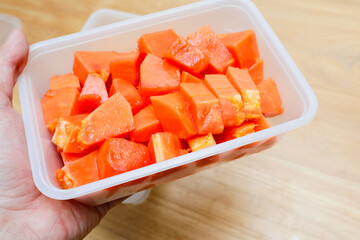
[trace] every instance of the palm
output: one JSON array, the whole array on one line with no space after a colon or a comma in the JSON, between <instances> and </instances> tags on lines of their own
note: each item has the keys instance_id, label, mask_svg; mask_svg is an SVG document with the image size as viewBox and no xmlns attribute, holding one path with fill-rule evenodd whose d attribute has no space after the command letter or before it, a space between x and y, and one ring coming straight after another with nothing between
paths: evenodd
<instances>
[{"instance_id":1,"label":"palm","mask_svg":"<svg viewBox=\"0 0 360 240\"><path fill-rule=\"evenodd\" d=\"M74 201L59 201L47 198L39 192L33 182L31 172L26 146L26 141L23 126L20 115L13 110L11 103L11 95L13 86L17 76L21 70L23 64L26 60L27 52L27 43L22 33L18 31L12 34L10 39L0 51L0 153L0 227L1 234L1 228L5 229L5 233L18 239L21 232L24 238L53 239L77 239L85 236L99 221L109 208L108 205L93 207L83 205ZM15 48L17 52L14 53Z\"/></svg>"}]
</instances>

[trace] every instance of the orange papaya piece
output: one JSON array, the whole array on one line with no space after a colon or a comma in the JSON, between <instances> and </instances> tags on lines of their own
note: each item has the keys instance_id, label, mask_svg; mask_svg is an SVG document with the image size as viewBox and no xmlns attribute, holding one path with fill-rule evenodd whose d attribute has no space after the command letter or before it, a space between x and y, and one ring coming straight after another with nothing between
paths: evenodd
<instances>
[{"instance_id":1,"label":"orange papaya piece","mask_svg":"<svg viewBox=\"0 0 360 240\"><path fill-rule=\"evenodd\" d=\"M117 92L120 92L123 97L128 101L131 107L133 115L134 114L135 114L145 106L145 102L142 98L138 90L128 81L119 78L115 78L110 89L109 96L111 96Z\"/></svg>"},{"instance_id":2,"label":"orange papaya piece","mask_svg":"<svg viewBox=\"0 0 360 240\"><path fill-rule=\"evenodd\" d=\"M151 104L146 107L138 112L134 117L135 129L131 132L130 136L130 140L136 142L147 142L149 141L152 134L163 131L160 121L156 117L154 108Z\"/></svg>"},{"instance_id":3,"label":"orange papaya piece","mask_svg":"<svg viewBox=\"0 0 360 240\"><path fill-rule=\"evenodd\" d=\"M113 60L110 64L110 71L112 78L113 79L120 78L127 81L133 85L134 86L138 86L139 74L140 62L139 51L135 50L134 51L127 53L118 53L118 54L115 60Z\"/></svg>"},{"instance_id":4,"label":"orange papaya piece","mask_svg":"<svg viewBox=\"0 0 360 240\"><path fill-rule=\"evenodd\" d=\"M216 145L215 139L211 133L209 133L206 135L200 136L190 139L187 141L191 151L193 152L199 150L215 145Z\"/></svg>"},{"instance_id":5,"label":"orange papaya piece","mask_svg":"<svg viewBox=\"0 0 360 240\"><path fill-rule=\"evenodd\" d=\"M60 118L55 129L54 134L52 138L52 142L58 147L58 150L62 150L67 142L69 141L70 136L74 129L74 128L78 128L79 130L79 127L67 121L62 118Z\"/></svg>"},{"instance_id":6,"label":"orange papaya piece","mask_svg":"<svg viewBox=\"0 0 360 240\"><path fill-rule=\"evenodd\" d=\"M80 92L81 88L78 77L72 73L68 73L68 74L61 75L57 75L50 78L50 89L54 90L57 89L65 87L70 87L77 88Z\"/></svg>"},{"instance_id":7,"label":"orange papaya piece","mask_svg":"<svg viewBox=\"0 0 360 240\"><path fill-rule=\"evenodd\" d=\"M77 138L77 142L84 148L88 147L92 145L97 144L103 141L107 138L122 136L124 136L133 130L135 127L130 105L121 94L117 92L109 98L106 102L101 105L86 117L83 121Z\"/></svg>"},{"instance_id":8,"label":"orange papaya piece","mask_svg":"<svg viewBox=\"0 0 360 240\"><path fill-rule=\"evenodd\" d=\"M195 33L188 35L187 40L188 43L204 52L207 57L208 55L209 61L209 72L214 73L225 73L226 69L234 63L234 59L232 55L222 42L218 38L214 32L209 25L206 25L196 31Z\"/></svg>"},{"instance_id":9,"label":"orange papaya piece","mask_svg":"<svg viewBox=\"0 0 360 240\"><path fill-rule=\"evenodd\" d=\"M52 138L52 142L57 145L58 150L60 150L65 153L80 153L89 152L84 149L82 149L80 145L77 143L77 139L78 133L80 129L80 118L84 119L86 116L86 114L79 114L81 115L76 115L65 118L59 118L54 134Z\"/></svg>"},{"instance_id":10,"label":"orange papaya piece","mask_svg":"<svg viewBox=\"0 0 360 240\"><path fill-rule=\"evenodd\" d=\"M165 54L165 59L174 64L178 66L182 69L194 74L197 75L203 72L207 67L209 63L209 58L205 55L203 51L187 43L184 37L180 37L169 47Z\"/></svg>"},{"instance_id":11,"label":"orange papaya piece","mask_svg":"<svg viewBox=\"0 0 360 240\"><path fill-rule=\"evenodd\" d=\"M81 113L83 114L78 114L65 117L62 117L64 120L69 122L75 125L80 127L81 125L82 120L86 118L89 114L87 113Z\"/></svg>"},{"instance_id":12,"label":"orange papaya piece","mask_svg":"<svg viewBox=\"0 0 360 240\"><path fill-rule=\"evenodd\" d=\"M248 120L259 118L261 114L260 97L259 91L250 76L247 70L231 67L229 67L226 73L227 77L239 93L241 93L244 105L245 119Z\"/></svg>"},{"instance_id":13,"label":"orange papaya piece","mask_svg":"<svg viewBox=\"0 0 360 240\"><path fill-rule=\"evenodd\" d=\"M259 90L260 94L261 102L261 109L263 114L268 117L272 117L281 114L283 111L282 102L276 84L273 79L269 77L257 86Z\"/></svg>"},{"instance_id":14,"label":"orange papaya piece","mask_svg":"<svg viewBox=\"0 0 360 240\"><path fill-rule=\"evenodd\" d=\"M149 142L148 147L149 152L150 156L154 162L159 162L173 158L184 154L187 153L187 152L181 139L178 138L175 134L168 132L159 132L152 135Z\"/></svg>"},{"instance_id":15,"label":"orange papaya piece","mask_svg":"<svg viewBox=\"0 0 360 240\"><path fill-rule=\"evenodd\" d=\"M223 132L224 126L223 120L220 107L219 101L206 86L202 83L181 83L180 88L180 92L184 98L189 104L189 107L194 124L199 135L204 135L210 132L213 134L218 134Z\"/></svg>"},{"instance_id":16,"label":"orange papaya piece","mask_svg":"<svg viewBox=\"0 0 360 240\"><path fill-rule=\"evenodd\" d=\"M215 139L217 143L221 143L224 142L237 138L244 136L251 133L254 133L255 131L256 124L253 122L244 122L243 124L237 127L231 127L225 128L223 133L218 135L217 135Z\"/></svg>"},{"instance_id":17,"label":"orange papaya piece","mask_svg":"<svg viewBox=\"0 0 360 240\"><path fill-rule=\"evenodd\" d=\"M138 46L139 50L142 55L151 54L160 58L164 58L164 55L167 50L170 46L178 37L178 36L174 30L170 29L167 30L150 33L144 34L139 38L138 42Z\"/></svg>"},{"instance_id":18,"label":"orange papaya piece","mask_svg":"<svg viewBox=\"0 0 360 240\"><path fill-rule=\"evenodd\" d=\"M160 95L172 92L179 90L180 78L180 72L179 68L171 64L166 61L151 54L148 54L142 63L140 67L140 82L139 86L140 92L145 99L151 96Z\"/></svg>"},{"instance_id":19,"label":"orange papaya piece","mask_svg":"<svg viewBox=\"0 0 360 240\"><path fill-rule=\"evenodd\" d=\"M99 150L97 161L97 165L99 173L100 179L102 179L129 171L149 165L154 163L150 157L147 147L143 144L132 142L122 138L109 138L104 141Z\"/></svg>"},{"instance_id":20,"label":"orange papaya piece","mask_svg":"<svg viewBox=\"0 0 360 240\"><path fill-rule=\"evenodd\" d=\"M233 55L236 61L240 68L249 68L254 65L254 64L259 57L259 52L255 32L251 29L240 32L221 34L217 35L222 42Z\"/></svg>"},{"instance_id":21,"label":"orange papaya piece","mask_svg":"<svg viewBox=\"0 0 360 240\"><path fill-rule=\"evenodd\" d=\"M56 178L60 186L64 189L70 189L96 181L100 179L98 174L97 163L96 161L98 156L98 149L81 158L70 162L62 168L57 170L56 174Z\"/></svg>"},{"instance_id":22,"label":"orange papaya piece","mask_svg":"<svg viewBox=\"0 0 360 240\"><path fill-rule=\"evenodd\" d=\"M189 73L185 71L182 71L181 76L181 81L182 83L185 82L200 83L204 81L200 79L201 78L196 77Z\"/></svg>"},{"instance_id":23,"label":"orange papaya piece","mask_svg":"<svg viewBox=\"0 0 360 240\"><path fill-rule=\"evenodd\" d=\"M256 125L254 129L255 131L255 132L263 130L271 127L271 126L263 115L262 114L259 118L254 121L255 125Z\"/></svg>"},{"instance_id":24,"label":"orange papaya piece","mask_svg":"<svg viewBox=\"0 0 360 240\"><path fill-rule=\"evenodd\" d=\"M69 163L77 160L87 155L89 153L68 153L60 152L62 160L63 160L64 165L68 165Z\"/></svg>"},{"instance_id":25,"label":"orange papaya piece","mask_svg":"<svg viewBox=\"0 0 360 240\"><path fill-rule=\"evenodd\" d=\"M82 86L85 82L89 73L96 73L100 74L103 78L105 83L106 82L110 73L110 63L118 57L119 53L112 51L76 51L74 55L73 72L79 79Z\"/></svg>"},{"instance_id":26,"label":"orange papaya piece","mask_svg":"<svg viewBox=\"0 0 360 240\"><path fill-rule=\"evenodd\" d=\"M150 98L154 108L156 117L158 118L164 130L173 133L182 139L186 139L196 135L196 131L194 126L192 120L189 110L184 98L179 92L175 92L164 95L158 96L154 96Z\"/></svg>"},{"instance_id":27,"label":"orange papaya piece","mask_svg":"<svg viewBox=\"0 0 360 240\"><path fill-rule=\"evenodd\" d=\"M243 104L241 96L238 92L230 82L225 75L219 74L210 74L205 76L204 83L208 88L219 100L224 123L224 127L236 126L240 126L244 122L245 118L245 112L244 114Z\"/></svg>"},{"instance_id":28,"label":"orange papaya piece","mask_svg":"<svg viewBox=\"0 0 360 240\"><path fill-rule=\"evenodd\" d=\"M53 132L56 126L58 118L72 115L81 113L80 106L78 100L80 94L77 88L69 87L65 87L58 89L52 90L48 90L45 94L41 100L41 104L45 123L48 127L51 132Z\"/></svg>"},{"instance_id":29,"label":"orange papaya piece","mask_svg":"<svg viewBox=\"0 0 360 240\"><path fill-rule=\"evenodd\" d=\"M263 80L263 59L256 59L255 63L248 69L248 71L252 79L256 85L260 84Z\"/></svg>"},{"instance_id":30,"label":"orange papaya piece","mask_svg":"<svg viewBox=\"0 0 360 240\"><path fill-rule=\"evenodd\" d=\"M103 103L108 99L108 95L106 87L104 82L102 78L97 74L90 73L87 78L85 82L84 86L79 97L79 102L81 106L82 111L87 112L91 112Z\"/></svg>"}]
</instances>

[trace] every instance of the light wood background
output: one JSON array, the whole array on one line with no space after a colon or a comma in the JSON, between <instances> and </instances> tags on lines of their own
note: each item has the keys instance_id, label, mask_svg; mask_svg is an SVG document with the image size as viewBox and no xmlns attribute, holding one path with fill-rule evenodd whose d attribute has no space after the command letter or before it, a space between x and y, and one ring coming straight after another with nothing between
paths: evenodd
<instances>
[{"instance_id":1,"label":"light wood background","mask_svg":"<svg viewBox=\"0 0 360 240\"><path fill-rule=\"evenodd\" d=\"M140 206L122 205L115 207L86 238L87 240L104 239L285 239L293 240L308 239L360 239L360 36L360 0L272 0L253 0L276 33L316 93L319 103L318 114L310 124L287 133L277 145L271 149L186 178L181 180L154 188L148 200ZM30 44L44 40L79 31L91 13L100 8L109 8L139 14L145 14L166 9L193 2L192 0L133 0L71 1L49 0L2 0L0 4L0 12L14 15L21 19ZM15 92L14 107L19 110L18 96Z\"/></svg>"}]
</instances>

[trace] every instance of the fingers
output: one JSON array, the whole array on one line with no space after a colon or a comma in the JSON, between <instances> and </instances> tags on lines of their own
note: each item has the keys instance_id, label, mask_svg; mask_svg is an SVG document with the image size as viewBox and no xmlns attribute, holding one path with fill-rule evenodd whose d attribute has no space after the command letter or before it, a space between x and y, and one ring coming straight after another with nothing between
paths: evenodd
<instances>
[{"instance_id":1,"label":"fingers","mask_svg":"<svg viewBox=\"0 0 360 240\"><path fill-rule=\"evenodd\" d=\"M17 78L21 73L26 64L28 56L28 51L29 47L25 36L21 30L15 29L9 35L6 41L0 49L0 91L1 99L3 100L4 96L11 104L13 89L16 82ZM0 101L1 105L4 101Z\"/></svg>"},{"instance_id":2,"label":"fingers","mask_svg":"<svg viewBox=\"0 0 360 240\"><path fill-rule=\"evenodd\" d=\"M102 204L103 205L96 206L96 208L99 214L101 220L101 218L103 218L110 209L120 204L130 196L126 196L128 197L119 198L121 199L114 200L110 202Z\"/></svg>"}]
</instances>

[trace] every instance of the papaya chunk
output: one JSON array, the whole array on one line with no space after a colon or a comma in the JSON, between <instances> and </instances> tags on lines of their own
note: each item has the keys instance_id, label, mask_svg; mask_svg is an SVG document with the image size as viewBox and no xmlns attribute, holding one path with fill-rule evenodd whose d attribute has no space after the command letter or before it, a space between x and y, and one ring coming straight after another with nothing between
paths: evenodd
<instances>
[{"instance_id":1,"label":"papaya chunk","mask_svg":"<svg viewBox=\"0 0 360 240\"><path fill-rule=\"evenodd\" d=\"M186 139L196 135L196 131L194 126L192 120L189 110L184 98L179 92L175 92L164 95L158 96L154 96L150 98L154 108L156 117L159 119L162 126L164 130L173 133L182 139Z\"/></svg>"},{"instance_id":2,"label":"papaya chunk","mask_svg":"<svg viewBox=\"0 0 360 240\"><path fill-rule=\"evenodd\" d=\"M271 126L263 115L262 114L259 118L254 121L255 125L256 125L254 129L255 131L255 132L266 129L271 127Z\"/></svg>"},{"instance_id":3,"label":"papaya chunk","mask_svg":"<svg viewBox=\"0 0 360 240\"><path fill-rule=\"evenodd\" d=\"M89 153L68 153L60 152L62 160L63 160L64 165L68 165L69 163L77 160L87 155Z\"/></svg>"},{"instance_id":4,"label":"papaya chunk","mask_svg":"<svg viewBox=\"0 0 360 240\"><path fill-rule=\"evenodd\" d=\"M230 82L225 75L217 74L211 74L209 75L205 75L204 83L208 88L219 100L225 128L226 127L235 126L239 126L243 123L245 119L245 115L243 107L243 104L241 96L238 92L233 86Z\"/></svg>"},{"instance_id":5,"label":"papaya chunk","mask_svg":"<svg viewBox=\"0 0 360 240\"><path fill-rule=\"evenodd\" d=\"M223 132L224 126L223 120L220 107L219 101L206 86L202 83L181 83L180 88L180 92L184 98L189 104L192 117L198 134L203 135L207 134L210 132L213 134L218 134Z\"/></svg>"},{"instance_id":6,"label":"papaya chunk","mask_svg":"<svg viewBox=\"0 0 360 240\"><path fill-rule=\"evenodd\" d=\"M142 63L140 67L140 82L139 86L140 92L145 99L151 96L160 95L172 92L178 91L180 82L180 72L179 68L167 62L166 61L151 54L148 54Z\"/></svg>"},{"instance_id":7,"label":"papaya chunk","mask_svg":"<svg viewBox=\"0 0 360 240\"><path fill-rule=\"evenodd\" d=\"M232 55L222 42L218 38L214 32L209 25L206 25L196 31L196 32L187 36L187 42L191 45L203 51L209 58L209 72L214 73L224 73L229 65L230 67L234 63L234 59Z\"/></svg>"},{"instance_id":8,"label":"papaya chunk","mask_svg":"<svg viewBox=\"0 0 360 240\"><path fill-rule=\"evenodd\" d=\"M218 36L219 38L227 48L234 56L236 61L240 68L250 68L256 61L259 57L259 52L255 32L252 30L244 30L246 31L232 33L220 34Z\"/></svg>"},{"instance_id":9,"label":"papaya chunk","mask_svg":"<svg viewBox=\"0 0 360 240\"><path fill-rule=\"evenodd\" d=\"M256 85L260 84L263 80L263 59L256 59L255 63L248 69L248 71L252 79Z\"/></svg>"},{"instance_id":10,"label":"papaya chunk","mask_svg":"<svg viewBox=\"0 0 360 240\"><path fill-rule=\"evenodd\" d=\"M71 87L66 87L53 90L48 90L45 94L41 100L41 104L45 123L52 132L53 132L56 126L58 118L72 115L81 113L80 106L78 102L79 95L79 91L75 88Z\"/></svg>"},{"instance_id":11,"label":"papaya chunk","mask_svg":"<svg viewBox=\"0 0 360 240\"><path fill-rule=\"evenodd\" d=\"M163 131L162 128L160 121L156 117L154 108L151 104L146 107L138 112L134 117L135 128L131 133L130 137L131 141L138 142L147 142L149 141L152 134Z\"/></svg>"},{"instance_id":12,"label":"papaya chunk","mask_svg":"<svg viewBox=\"0 0 360 240\"><path fill-rule=\"evenodd\" d=\"M167 50L170 46L178 37L174 30L170 29L167 30L150 33L143 34L139 39L138 42L138 46L139 50L142 55L151 54L160 58L164 58L164 55Z\"/></svg>"},{"instance_id":13,"label":"papaya chunk","mask_svg":"<svg viewBox=\"0 0 360 240\"><path fill-rule=\"evenodd\" d=\"M133 86L130 82L119 78L114 78L116 79L113 79L112 85L110 89L109 96L111 96L117 92L120 92L123 97L128 101L131 107L133 115L137 113L145 106L145 102L138 91L135 86Z\"/></svg>"},{"instance_id":14,"label":"papaya chunk","mask_svg":"<svg viewBox=\"0 0 360 240\"><path fill-rule=\"evenodd\" d=\"M108 99L108 95L107 90L105 84L103 80L98 74L90 73L87 78L85 82L84 86L79 97L79 102L81 106L82 111L87 112L91 112L103 103Z\"/></svg>"},{"instance_id":15,"label":"papaya chunk","mask_svg":"<svg viewBox=\"0 0 360 240\"><path fill-rule=\"evenodd\" d=\"M104 77L104 80L105 83L110 73L110 63L118 57L118 53L114 51L76 51L74 55L73 72L79 79L82 86L85 82L89 73L97 73Z\"/></svg>"},{"instance_id":16,"label":"papaya chunk","mask_svg":"<svg viewBox=\"0 0 360 240\"><path fill-rule=\"evenodd\" d=\"M147 148L145 145L138 143L132 142L122 138L109 138L104 141L99 150L97 161L97 165L100 179L102 179L116 175L122 173L146 166L154 163L151 159Z\"/></svg>"},{"instance_id":17,"label":"papaya chunk","mask_svg":"<svg viewBox=\"0 0 360 240\"><path fill-rule=\"evenodd\" d=\"M190 139L187 141L191 151L193 152L199 150L215 145L216 145L215 139L211 133L206 134L208 135L199 136L192 139Z\"/></svg>"},{"instance_id":18,"label":"papaya chunk","mask_svg":"<svg viewBox=\"0 0 360 240\"><path fill-rule=\"evenodd\" d=\"M96 150L83 157L74 161L70 162L62 168L57 170L56 175L57 180L60 186L64 189L68 189L73 188L90 183L96 181L100 179L98 174L97 165L96 161L98 156L98 150Z\"/></svg>"},{"instance_id":19,"label":"papaya chunk","mask_svg":"<svg viewBox=\"0 0 360 240\"><path fill-rule=\"evenodd\" d=\"M121 94L118 92L112 96L104 103L87 116L83 121L77 138L77 142L84 148L88 147L92 145L97 144L103 141L107 138L122 136L125 136L135 128L134 123L133 117L130 105Z\"/></svg>"},{"instance_id":20,"label":"papaya chunk","mask_svg":"<svg viewBox=\"0 0 360 240\"><path fill-rule=\"evenodd\" d=\"M113 79L120 78L127 81L133 85L133 86L137 86L138 84L139 76L140 60L140 56L139 51L135 50L134 51L127 53L118 53L116 59L111 62L109 66L110 66L110 72Z\"/></svg>"},{"instance_id":21,"label":"papaya chunk","mask_svg":"<svg viewBox=\"0 0 360 240\"><path fill-rule=\"evenodd\" d=\"M255 131L256 124L253 122L244 122L243 124L237 127L233 127L225 128L223 133L216 136L216 142L219 143L220 143L244 136L251 133L254 133Z\"/></svg>"},{"instance_id":22,"label":"papaya chunk","mask_svg":"<svg viewBox=\"0 0 360 240\"><path fill-rule=\"evenodd\" d=\"M205 55L203 51L187 43L184 37L180 37L171 45L165 54L165 59L174 64L178 66L182 69L194 74L197 75L203 72L207 67L209 63L209 58Z\"/></svg>"},{"instance_id":23,"label":"papaya chunk","mask_svg":"<svg viewBox=\"0 0 360 240\"><path fill-rule=\"evenodd\" d=\"M86 116L86 114L79 114L81 115L77 115L71 116L67 118L61 118L59 119L53 136L52 141L56 146L57 144L58 149L65 153L80 153L89 152L84 149L83 150L77 141L77 139L78 133L80 129L80 124L78 124L78 122L82 116L83 120Z\"/></svg>"},{"instance_id":24,"label":"papaya chunk","mask_svg":"<svg viewBox=\"0 0 360 240\"><path fill-rule=\"evenodd\" d=\"M239 93L241 93L244 105L245 119L248 120L259 118L261 114L260 97L259 91L250 76L247 70L231 67L229 67L226 73L227 77Z\"/></svg>"},{"instance_id":25,"label":"papaya chunk","mask_svg":"<svg viewBox=\"0 0 360 240\"><path fill-rule=\"evenodd\" d=\"M148 146L150 156L154 162L159 162L167 160L184 154L188 152L184 149L184 145L181 139L179 139L176 135L169 132L159 132L154 134L153 134L150 139Z\"/></svg>"},{"instance_id":26,"label":"papaya chunk","mask_svg":"<svg viewBox=\"0 0 360 240\"><path fill-rule=\"evenodd\" d=\"M272 117L280 114L284 111L283 110L281 99L276 84L273 79L269 77L257 86L259 90L261 99L261 109L263 114L268 117Z\"/></svg>"},{"instance_id":27,"label":"papaya chunk","mask_svg":"<svg viewBox=\"0 0 360 240\"><path fill-rule=\"evenodd\" d=\"M68 74L61 75L57 75L50 78L50 89L54 90L57 89L65 87L70 87L77 88L80 92L81 88L78 77L76 76L72 73L68 73Z\"/></svg>"},{"instance_id":28,"label":"papaya chunk","mask_svg":"<svg viewBox=\"0 0 360 240\"><path fill-rule=\"evenodd\" d=\"M197 77L196 77L193 75L185 71L182 71L181 76L181 82L183 83L187 82L198 83L200 83L204 81Z\"/></svg>"}]
</instances>

